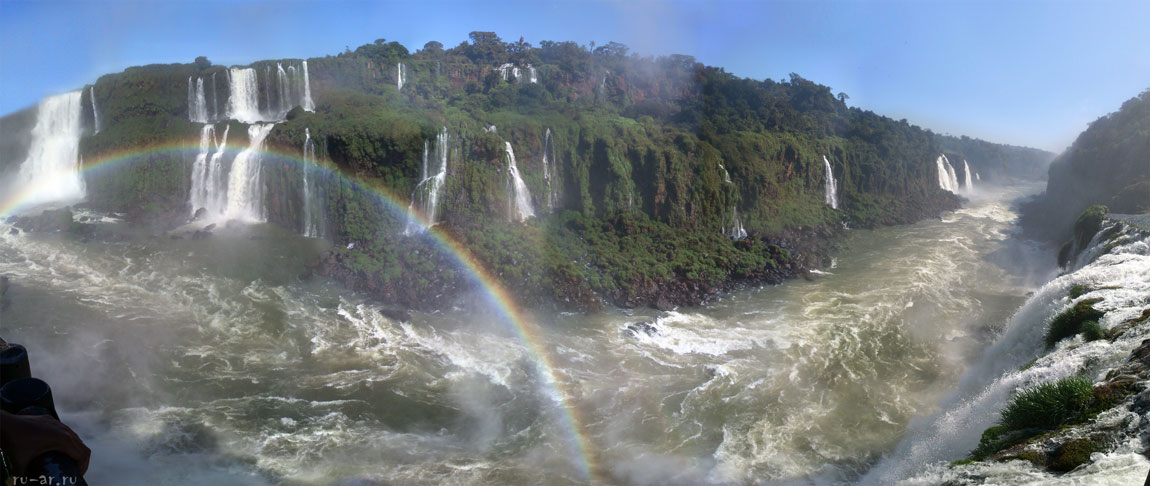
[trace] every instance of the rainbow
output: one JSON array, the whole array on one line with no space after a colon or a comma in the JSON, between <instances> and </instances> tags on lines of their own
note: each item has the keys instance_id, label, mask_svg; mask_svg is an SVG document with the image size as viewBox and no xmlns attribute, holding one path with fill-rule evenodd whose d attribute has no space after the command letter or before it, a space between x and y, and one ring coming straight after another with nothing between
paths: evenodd
<instances>
[{"instance_id":1,"label":"rainbow","mask_svg":"<svg viewBox=\"0 0 1150 486\"><path fill-rule=\"evenodd\" d=\"M573 401L573 394L563 389L563 382L558 378L553 360L544 345L545 341L540 328L525 310L518 305L513 297L464 245L448 233L431 225L423 215L416 214L417 221L428 229L427 233L432 241L463 267L513 329L525 346L542 377L560 403L563 412L561 421L569 436L570 444L576 454L576 466L584 479L594 484L604 484L603 473L596 460L579 409ZM126 163L156 155L180 155L199 152L199 144L181 143L156 145L140 149L117 151L105 154L92 161L84 161L80 173L98 172ZM27 208L44 187L22 187L0 200L0 219ZM365 184L354 178L348 178L352 183L374 195L390 210L407 218L406 197L399 196L386 189ZM328 172L339 173L326 166L305 161L301 155L265 147L261 152L264 157L297 164L302 167L309 165Z\"/></svg>"}]
</instances>

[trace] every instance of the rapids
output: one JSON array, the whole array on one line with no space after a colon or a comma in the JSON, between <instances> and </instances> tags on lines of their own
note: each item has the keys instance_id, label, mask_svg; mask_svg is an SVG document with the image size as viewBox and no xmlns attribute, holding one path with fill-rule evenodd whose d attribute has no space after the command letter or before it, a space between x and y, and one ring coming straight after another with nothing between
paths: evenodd
<instances>
[{"instance_id":1,"label":"rapids","mask_svg":"<svg viewBox=\"0 0 1150 486\"><path fill-rule=\"evenodd\" d=\"M735 293L705 306L670 311L610 309L589 316L535 311L538 350L521 339L484 292L461 298L456 306L396 321L388 309L322 279L297 277L327 243L266 224L223 225L207 240L172 240L129 227L112 216L100 218L102 228L119 236L85 242L56 235L11 233L0 223L0 274L11 276L10 304L0 315L5 339L28 346L34 374L51 383L63 420L74 427L94 451L87 481L100 484L586 484L581 462L590 462L594 480L623 484L854 484L878 464L887 470L913 419L940 413L946 399L1033 292L1055 276L1053 252L1015 236L1013 200L1039 187L986 188L961 210L913 225L847 232L829 266L805 279ZM571 420L588 445L583 458L567 425Z\"/></svg>"}]
</instances>

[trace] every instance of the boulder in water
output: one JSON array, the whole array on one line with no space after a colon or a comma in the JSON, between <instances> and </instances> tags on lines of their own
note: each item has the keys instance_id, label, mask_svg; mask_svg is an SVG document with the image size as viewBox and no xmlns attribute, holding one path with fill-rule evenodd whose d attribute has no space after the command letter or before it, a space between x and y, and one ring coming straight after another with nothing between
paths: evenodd
<instances>
[{"instance_id":1,"label":"boulder in water","mask_svg":"<svg viewBox=\"0 0 1150 486\"><path fill-rule=\"evenodd\" d=\"M627 324L624 330L625 334L631 337L636 337L641 333L647 336L655 336L660 333L653 323L647 322L635 322Z\"/></svg>"},{"instance_id":2,"label":"boulder in water","mask_svg":"<svg viewBox=\"0 0 1150 486\"><path fill-rule=\"evenodd\" d=\"M203 231L210 231L216 227L216 223L212 223L203 228Z\"/></svg>"},{"instance_id":3,"label":"boulder in water","mask_svg":"<svg viewBox=\"0 0 1150 486\"><path fill-rule=\"evenodd\" d=\"M193 221L199 220L200 219L206 215L206 208L201 207L196 210L193 215L192 220Z\"/></svg>"}]
</instances>

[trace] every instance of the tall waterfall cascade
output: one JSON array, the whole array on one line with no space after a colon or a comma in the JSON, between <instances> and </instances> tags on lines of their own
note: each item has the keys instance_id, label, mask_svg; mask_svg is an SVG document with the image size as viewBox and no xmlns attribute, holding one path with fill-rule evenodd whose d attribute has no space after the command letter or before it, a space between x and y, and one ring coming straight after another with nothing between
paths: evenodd
<instances>
[{"instance_id":1,"label":"tall waterfall cascade","mask_svg":"<svg viewBox=\"0 0 1150 486\"><path fill-rule=\"evenodd\" d=\"M428 222L428 226L438 223L437 214L438 202L447 177L448 153L448 134L445 126L442 131L436 136L433 160L429 149L429 144L426 139L424 145L421 179L413 191L408 210L408 220L403 234L409 236L427 229L420 223L417 211L422 214L423 218ZM438 166L435 173L429 175L429 160L438 161Z\"/></svg>"},{"instance_id":2,"label":"tall waterfall cascade","mask_svg":"<svg viewBox=\"0 0 1150 486\"><path fill-rule=\"evenodd\" d=\"M94 91L94 86L89 88L89 96L92 110L93 118L93 133L99 133L100 129L100 122L99 117Z\"/></svg>"},{"instance_id":3,"label":"tall waterfall cascade","mask_svg":"<svg viewBox=\"0 0 1150 486\"><path fill-rule=\"evenodd\" d=\"M313 182L308 174L313 171L317 163L315 143L310 135L310 129L305 128L305 142L303 148L303 164L301 168L302 178L303 215L302 232L305 237L323 237L324 225L324 216L325 212L322 201L318 196L316 188L312 188Z\"/></svg>"},{"instance_id":4,"label":"tall waterfall cascade","mask_svg":"<svg viewBox=\"0 0 1150 486\"><path fill-rule=\"evenodd\" d=\"M218 95L217 80L218 71L209 76L189 76L188 81L188 114L190 121L200 123L212 123L228 119L249 123L283 121L290 110L298 106L309 112L314 110L314 101L312 100L307 62L303 61L298 65L287 65L276 63L274 73L270 64L266 66L261 76L256 68L231 68L225 71L226 75L227 99L223 101L222 110ZM208 104L208 91L212 100ZM261 101L261 83L263 96Z\"/></svg>"},{"instance_id":5,"label":"tall waterfall cascade","mask_svg":"<svg viewBox=\"0 0 1150 486\"><path fill-rule=\"evenodd\" d=\"M528 74L528 78L530 83L534 84L538 83L538 79L537 70L530 64L528 64L527 67Z\"/></svg>"},{"instance_id":6,"label":"tall waterfall cascade","mask_svg":"<svg viewBox=\"0 0 1150 486\"><path fill-rule=\"evenodd\" d=\"M238 154L233 161L228 175L226 200L227 204L223 214L226 219L235 219L251 222L261 222L265 220L264 214L261 153L264 141L274 126L274 123L259 123L248 126L249 147Z\"/></svg>"},{"instance_id":7,"label":"tall waterfall cascade","mask_svg":"<svg viewBox=\"0 0 1150 486\"><path fill-rule=\"evenodd\" d=\"M505 141L505 149L508 162L508 196L510 204L510 213L512 220L519 221L524 221L535 216L531 201L531 196L527 187L520 175L511 143Z\"/></svg>"},{"instance_id":8,"label":"tall waterfall cascade","mask_svg":"<svg viewBox=\"0 0 1150 486\"><path fill-rule=\"evenodd\" d=\"M827 157L823 155L826 178L824 203L830 206L834 209L838 209L837 183L834 178L833 169Z\"/></svg>"},{"instance_id":9,"label":"tall waterfall cascade","mask_svg":"<svg viewBox=\"0 0 1150 486\"><path fill-rule=\"evenodd\" d=\"M402 90L402 89L406 82L407 76L407 72L406 67L404 63L401 62L397 64L397 77L396 75L397 90Z\"/></svg>"},{"instance_id":10,"label":"tall waterfall cascade","mask_svg":"<svg viewBox=\"0 0 1150 486\"><path fill-rule=\"evenodd\" d=\"M732 224L729 230L725 230L724 233L731 238L736 239L741 239L746 238L748 234L745 230L741 221L737 213L737 207L733 205L731 210L732 216Z\"/></svg>"},{"instance_id":11,"label":"tall waterfall cascade","mask_svg":"<svg viewBox=\"0 0 1150 486\"><path fill-rule=\"evenodd\" d=\"M226 207L227 203L226 195L228 178L225 162L227 139L230 126L225 125L223 133L217 140L215 133L215 126L211 124L205 124L201 131L200 150L193 164L189 200L192 214L203 208L208 216L212 217L221 215Z\"/></svg>"},{"instance_id":12,"label":"tall waterfall cascade","mask_svg":"<svg viewBox=\"0 0 1150 486\"><path fill-rule=\"evenodd\" d=\"M514 66L512 63L506 63L501 65L497 68L500 72L502 80L507 82Z\"/></svg>"},{"instance_id":13,"label":"tall waterfall cascade","mask_svg":"<svg viewBox=\"0 0 1150 486\"><path fill-rule=\"evenodd\" d=\"M36 123L31 132L31 139L27 156L20 166L14 181L14 189L30 191L23 199L30 204L77 200L85 196L85 186L80 171L79 141L83 132L82 111L82 90L45 98L37 107Z\"/></svg>"},{"instance_id":14,"label":"tall waterfall cascade","mask_svg":"<svg viewBox=\"0 0 1150 486\"><path fill-rule=\"evenodd\" d=\"M551 140L551 132L548 127L545 131L542 159L543 173L544 180L547 188L547 194L546 203L548 212L553 210L557 202L557 194L555 190L554 171L552 167L552 156L553 148Z\"/></svg>"},{"instance_id":15,"label":"tall waterfall cascade","mask_svg":"<svg viewBox=\"0 0 1150 486\"><path fill-rule=\"evenodd\" d=\"M968 163L965 159L963 162L964 166L964 189L968 192L972 191L974 187L972 180L972 172Z\"/></svg>"},{"instance_id":16,"label":"tall waterfall cascade","mask_svg":"<svg viewBox=\"0 0 1150 486\"><path fill-rule=\"evenodd\" d=\"M959 184L955 170L945 155L940 155L936 160L938 172L938 179L940 188L956 194L960 191Z\"/></svg>"}]
</instances>

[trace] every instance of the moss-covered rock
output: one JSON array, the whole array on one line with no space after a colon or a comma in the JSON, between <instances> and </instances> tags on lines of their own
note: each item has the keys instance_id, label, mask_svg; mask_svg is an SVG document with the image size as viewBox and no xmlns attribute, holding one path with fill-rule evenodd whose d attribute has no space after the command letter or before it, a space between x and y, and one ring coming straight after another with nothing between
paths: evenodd
<instances>
[{"instance_id":1,"label":"moss-covered rock","mask_svg":"<svg viewBox=\"0 0 1150 486\"><path fill-rule=\"evenodd\" d=\"M1100 450L1100 445L1089 439L1078 439L1066 442L1056 449L1052 459L1048 466L1050 470L1058 472L1068 472L1090 461L1091 454Z\"/></svg>"},{"instance_id":2,"label":"moss-covered rock","mask_svg":"<svg viewBox=\"0 0 1150 486\"><path fill-rule=\"evenodd\" d=\"M1074 336L1083 331L1083 324L1088 321L1098 321L1105 313L1094 308L1093 304L1100 302L1101 298L1083 300L1077 303L1071 308L1061 313L1052 320L1045 337L1046 347L1051 347L1063 339Z\"/></svg>"}]
</instances>

